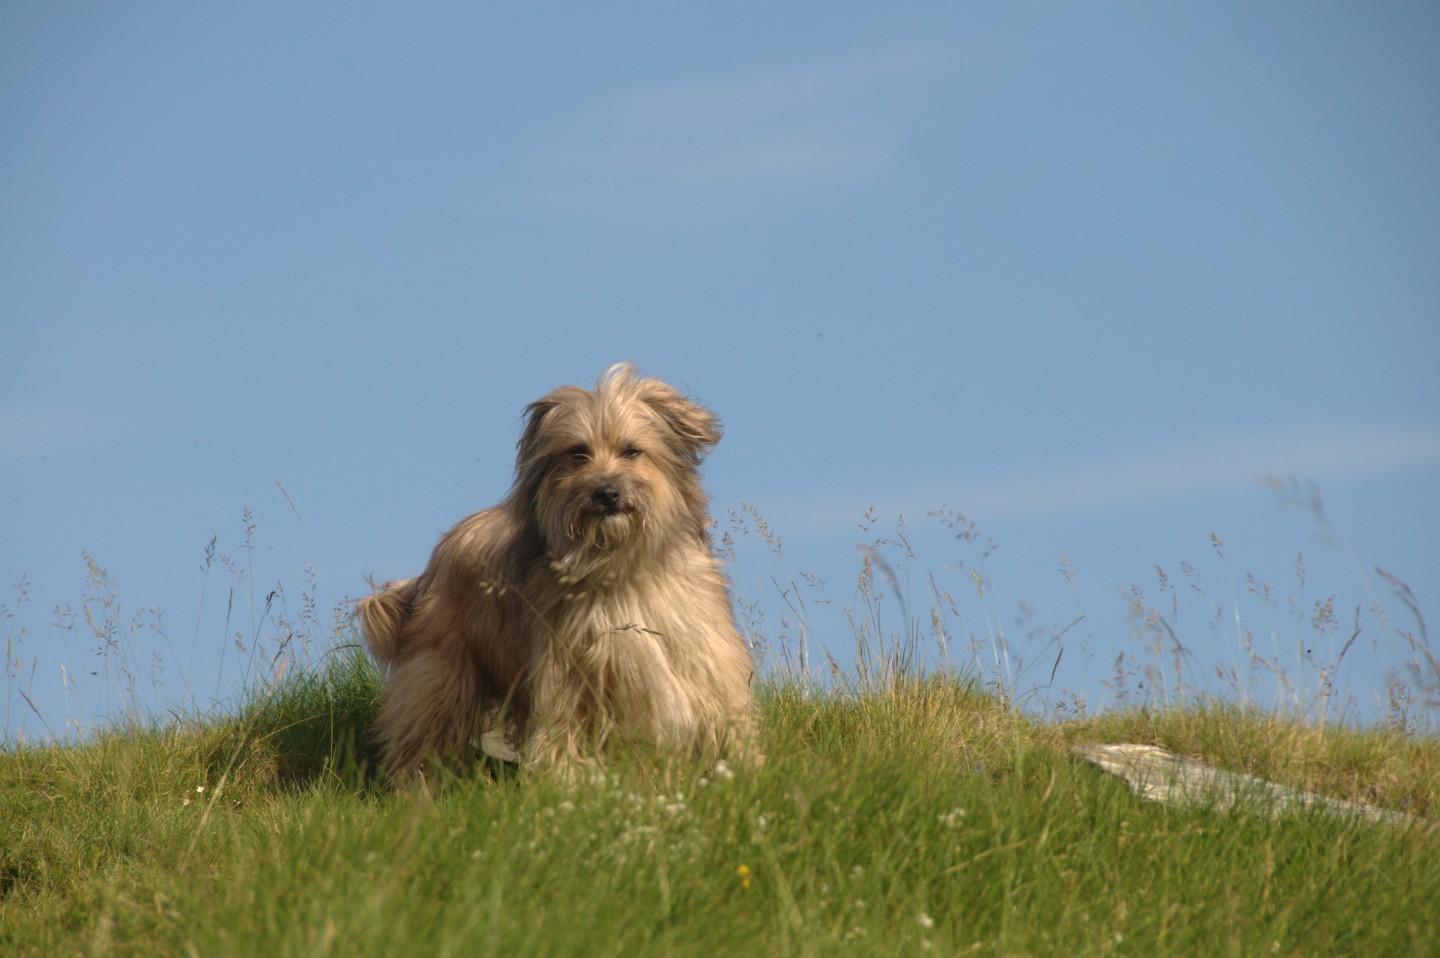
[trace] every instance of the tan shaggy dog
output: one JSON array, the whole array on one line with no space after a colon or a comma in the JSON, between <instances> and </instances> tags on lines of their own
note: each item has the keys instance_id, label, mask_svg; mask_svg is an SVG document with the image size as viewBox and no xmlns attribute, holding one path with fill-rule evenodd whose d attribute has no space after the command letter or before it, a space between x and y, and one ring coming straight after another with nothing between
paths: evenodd
<instances>
[{"instance_id":1,"label":"tan shaggy dog","mask_svg":"<svg viewBox=\"0 0 1440 958\"><path fill-rule=\"evenodd\" d=\"M753 660L734 623L726 579L709 547L707 500L699 479L699 462L721 437L718 418L660 380L639 378L631 364L608 369L595 388L562 387L527 406L512 488L504 502L464 519L441 538L422 576L388 583L360 601L357 612L368 647L387 678L377 725L388 771L399 779L419 775L434 764L455 765L485 742L487 751L517 755L524 764L573 771L597 760L602 751L630 744L667 754L758 759L753 746Z\"/></svg>"}]
</instances>

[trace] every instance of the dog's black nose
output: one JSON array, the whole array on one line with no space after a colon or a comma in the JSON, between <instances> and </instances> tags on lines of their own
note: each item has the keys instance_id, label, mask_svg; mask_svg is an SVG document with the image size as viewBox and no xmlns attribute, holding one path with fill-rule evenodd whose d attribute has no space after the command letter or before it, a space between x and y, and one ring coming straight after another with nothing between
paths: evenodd
<instances>
[{"instance_id":1,"label":"dog's black nose","mask_svg":"<svg viewBox=\"0 0 1440 958\"><path fill-rule=\"evenodd\" d=\"M592 494L592 498L595 503L607 511L615 511L620 507L621 499L621 492L619 488L611 485L597 487Z\"/></svg>"}]
</instances>

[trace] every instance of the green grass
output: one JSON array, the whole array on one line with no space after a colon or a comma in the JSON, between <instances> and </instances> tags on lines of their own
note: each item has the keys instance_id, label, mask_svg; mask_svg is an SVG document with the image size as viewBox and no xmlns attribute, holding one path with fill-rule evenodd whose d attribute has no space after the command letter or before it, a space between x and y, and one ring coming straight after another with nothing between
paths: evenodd
<instances>
[{"instance_id":1,"label":"green grass","mask_svg":"<svg viewBox=\"0 0 1440 958\"><path fill-rule=\"evenodd\" d=\"M1081 620L1051 632L1044 653L1023 668L984 564L990 548L957 516L963 590L952 594L919 568L904 532L869 549L853 600L835 603L819 580L775 578L785 614L767 620L763 604L739 603L744 631L767 651L771 678L762 691L763 768L653 768L637 757L615 761L601 779L569 788L549 778L483 764L425 794L379 781L371 727L381 683L338 615L331 635L316 612L313 580L291 610L277 589L245 623L226 618L223 635L242 635L247 692L230 712L201 716L184 670L186 696L166 720L146 719L141 648L112 640L130 620L98 566L80 617L107 653L101 693L117 697L125 716L111 728L65 744L0 744L0 956L57 955L983 955L1432 955L1440 935L1440 749L1440 676L1414 596L1398 583L1402 614L1365 619L1366 635L1411 653L1378 726L1359 725L1335 682L1354 637L1338 627L1329 597L1299 599L1283 604L1265 583L1230 575L1216 538L1217 582L1246 581L1245 593L1212 598L1199 569L1129 594L1141 653L1115 662L1115 710L1096 714L1079 698L1050 701L1046 677L1063 654L1089 656ZM1147 742L1278 783L1415 815L1414 825L1372 824L1307 812L1279 818L1142 804L1124 785L1070 753L1081 742ZM808 660L807 644L838 620L855 647L854 675ZM1227 663L1218 697L1192 683L1198 671L1179 635L1218 651ZM734 515L726 549L762 542L779 561L780 544L757 514ZM27 632L4 608L9 692L28 708L17 651ZM221 555L240 592L256 577ZM1204 632L1188 623L1186 602L1202 611ZM1306 653L1286 667L1287 641Z\"/></svg>"},{"instance_id":2,"label":"green grass","mask_svg":"<svg viewBox=\"0 0 1440 958\"><path fill-rule=\"evenodd\" d=\"M1440 816L1440 742L1422 735L1309 726L1239 709L1133 710L1072 723L1037 722L957 676L873 683L863 693L809 693L799 682L769 686L762 697L767 763L757 771L692 768L665 772L620 761L603 779L568 790L550 779L483 770L443 784L432 798L376 782L366 734L379 683L358 652L339 650L320 671L294 675L226 720L118 728L83 744L0 751L0 955L771 955L1432 954L1440 935L1440 837L1432 826L1387 827L1304 814L1278 819L1140 804L1122 784L1068 754L1079 741L1152 741L1225 767L1434 819Z\"/></svg>"}]
</instances>

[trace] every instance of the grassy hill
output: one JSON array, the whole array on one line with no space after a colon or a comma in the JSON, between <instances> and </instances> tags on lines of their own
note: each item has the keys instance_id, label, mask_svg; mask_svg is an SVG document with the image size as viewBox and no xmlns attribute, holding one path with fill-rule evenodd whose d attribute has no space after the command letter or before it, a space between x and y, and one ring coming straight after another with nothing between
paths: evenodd
<instances>
[{"instance_id":1,"label":"grassy hill","mask_svg":"<svg viewBox=\"0 0 1440 958\"><path fill-rule=\"evenodd\" d=\"M10 746L0 753L0 954L9 955L1022 955L1434 955L1440 932L1440 832L1422 819L1440 820L1440 741L1419 734L1320 727L1217 705L1131 711L1073 722L1037 722L963 677L897 678L821 693L795 681L770 685L762 697L767 763L757 772L722 767L662 770L622 759L603 778L569 790L552 781L484 766L426 796L375 781L367 729L379 686L370 665L353 650L338 650L324 668L291 677L226 719L121 726L78 746ZM1073 742L1146 741L1274 781L1419 815L1416 826L1376 825L1306 813L1278 818L1141 804L1122 784L1069 754Z\"/></svg>"}]
</instances>

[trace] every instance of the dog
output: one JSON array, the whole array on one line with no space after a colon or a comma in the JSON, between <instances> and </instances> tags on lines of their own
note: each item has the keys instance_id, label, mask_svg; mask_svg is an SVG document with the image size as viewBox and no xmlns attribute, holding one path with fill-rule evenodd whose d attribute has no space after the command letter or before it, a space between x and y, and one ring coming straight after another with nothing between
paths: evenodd
<instances>
[{"instance_id":1,"label":"dog","mask_svg":"<svg viewBox=\"0 0 1440 958\"><path fill-rule=\"evenodd\" d=\"M567 771L596 767L606 752L633 746L667 757L697 756L755 762L754 661L735 624L727 580L709 545L708 501L698 474L701 460L722 438L717 417L663 381L640 377L633 364L621 363L604 372L594 389L560 387L525 408L512 488L502 503L465 518L441 538L421 576L387 583L359 602L356 612L366 644L386 679L376 726L387 772L396 779L421 777L436 767L455 767L481 749L524 766Z\"/></svg>"}]
</instances>

